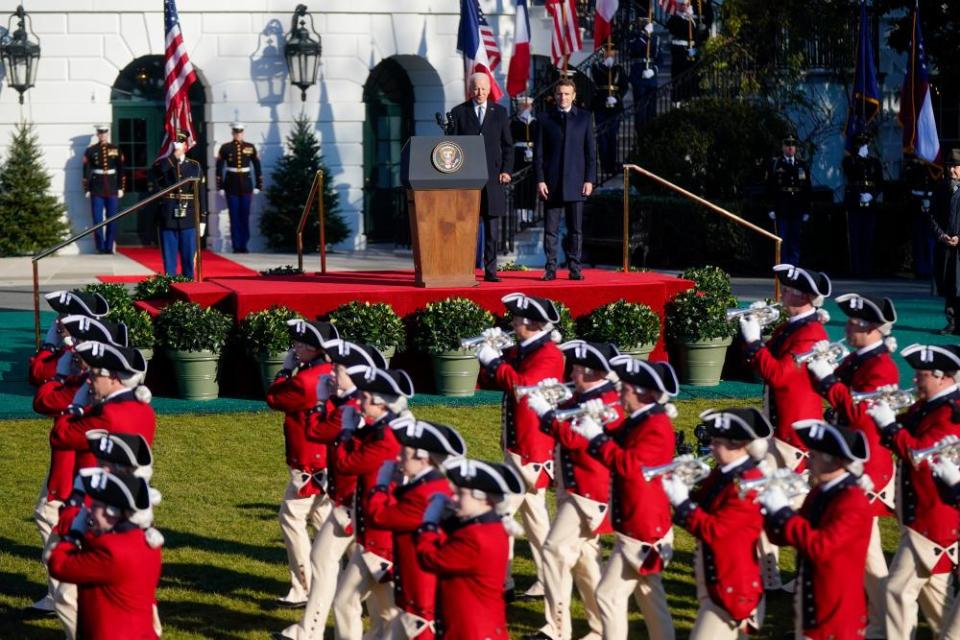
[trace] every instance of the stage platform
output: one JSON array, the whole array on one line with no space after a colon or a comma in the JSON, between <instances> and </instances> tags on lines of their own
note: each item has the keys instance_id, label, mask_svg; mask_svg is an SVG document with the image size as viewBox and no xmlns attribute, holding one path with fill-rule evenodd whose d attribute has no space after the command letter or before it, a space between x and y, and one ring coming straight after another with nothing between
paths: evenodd
<instances>
[{"instance_id":1,"label":"stage platform","mask_svg":"<svg viewBox=\"0 0 960 640\"><path fill-rule=\"evenodd\" d=\"M673 276L652 272L623 273L589 268L583 272L586 279L581 281L567 280L565 271L560 272L564 277L548 282L541 281L542 271L501 272L503 283L482 282L482 273L478 271L478 286L470 288L421 288L414 286L414 271L376 271L317 273L294 276L265 276L210 278L198 283L176 283L172 290L176 298L216 307L240 320L250 312L262 310L274 305L285 305L310 318L319 318L345 303L356 300L389 303L401 317L410 315L430 302L453 296L469 298L497 315L503 315L502 296L515 291L550 298L567 304L576 319L603 304L621 299L648 304L662 319L665 302L677 293L690 287L692 283ZM661 337L653 357L666 357ZM143 307L154 314L157 310L155 305L147 304Z\"/></svg>"}]
</instances>

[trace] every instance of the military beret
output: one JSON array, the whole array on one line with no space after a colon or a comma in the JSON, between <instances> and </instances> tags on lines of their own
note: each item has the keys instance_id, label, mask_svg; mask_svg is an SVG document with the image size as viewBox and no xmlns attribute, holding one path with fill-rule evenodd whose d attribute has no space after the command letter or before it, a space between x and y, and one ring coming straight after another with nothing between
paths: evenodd
<instances>
[{"instance_id":1,"label":"military beret","mask_svg":"<svg viewBox=\"0 0 960 640\"><path fill-rule=\"evenodd\" d=\"M455 458L444 461L444 466L448 479L454 484L459 487L478 490L489 494L506 495L523 493L523 486L520 477L514 469L504 464L461 458Z\"/></svg>"},{"instance_id":2,"label":"military beret","mask_svg":"<svg viewBox=\"0 0 960 640\"><path fill-rule=\"evenodd\" d=\"M111 433L101 429L88 430L85 435L89 443L90 450L98 460L133 468L135 476L144 477L140 470L151 467L153 460L151 448L144 437L140 434L124 433Z\"/></svg>"},{"instance_id":3,"label":"military beret","mask_svg":"<svg viewBox=\"0 0 960 640\"><path fill-rule=\"evenodd\" d=\"M744 407L721 410L708 410L700 414L700 418L710 436L724 438L735 441L750 441L769 437L773 432L771 425L763 413L752 407Z\"/></svg>"},{"instance_id":4,"label":"military beret","mask_svg":"<svg viewBox=\"0 0 960 640\"><path fill-rule=\"evenodd\" d=\"M815 297L828 297L831 293L831 281L824 273L808 270L788 264L779 264L772 267L777 279L784 285Z\"/></svg>"},{"instance_id":5,"label":"military beret","mask_svg":"<svg viewBox=\"0 0 960 640\"><path fill-rule=\"evenodd\" d=\"M333 346L333 342L339 339L339 335L336 328L332 323L326 322L311 322L301 319L291 319L287 321L288 328L288 332L292 340L313 346L318 349L325 349L329 346Z\"/></svg>"},{"instance_id":6,"label":"military beret","mask_svg":"<svg viewBox=\"0 0 960 640\"><path fill-rule=\"evenodd\" d=\"M861 319L878 325L891 324L897 322L897 314L893 303L888 297L881 298L869 296L863 296L853 293L838 296L835 300L843 312L849 317Z\"/></svg>"},{"instance_id":7,"label":"military beret","mask_svg":"<svg viewBox=\"0 0 960 640\"><path fill-rule=\"evenodd\" d=\"M611 372L610 360L620 355L615 345L608 343L590 342L583 340L572 340L559 345L560 350L565 354L567 364L576 364L596 370Z\"/></svg>"},{"instance_id":8,"label":"military beret","mask_svg":"<svg viewBox=\"0 0 960 640\"><path fill-rule=\"evenodd\" d=\"M386 361L380 352L371 345L356 344L345 340L337 340L327 344L326 349L328 355L333 363L339 364L348 368L356 366L366 366L381 369L387 369Z\"/></svg>"},{"instance_id":9,"label":"military beret","mask_svg":"<svg viewBox=\"0 0 960 640\"><path fill-rule=\"evenodd\" d=\"M398 369L383 369L375 368L364 365L350 367L347 371L357 388L372 393L384 394L409 398L414 396L414 389L412 381L405 371Z\"/></svg>"},{"instance_id":10,"label":"military beret","mask_svg":"<svg viewBox=\"0 0 960 640\"><path fill-rule=\"evenodd\" d=\"M794 422L792 426L797 434L809 449L854 461L866 461L869 456L869 447L865 437L861 431L832 424L821 420L811 419Z\"/></svg>"},{"instance_id":11,"label":"military beret","mask_svg":"<svg viewBox=\"0 0 960 640\"><path fill-rule=\"evenodd\" d=\"M115 323L83 315L70 315L61 319L60 323L77 342L93 341L106 343L115 346L128 347L128 330L126 325L122 323Z\"/></svg>"},{"instance_id":12,"label":"military beret","mask_svg":"<svg viewBox=\"0 0 960 640\"><path fill-rule=\"evenodd\" d=\"M455 429L447 425L410 418L402 418L391 422L390 426L401 444L412 448L419 449L433 453L454 456L463 456L466 452L466 443Z\"/></svg>"},{"instance_id":13,"label":"military beret","mask_svg":"<svg viewBox=\"0 0 960 640\"><path fill-rule=\"evenodd\" d=\"M645 361L626 355L619 355L610 360L613 371L617 374L621 381L639 387L650 390L656 390L675 397L679 392L679 384L673 367L667 362Z\"/></svg>"},{"instance_id":14,"label":"military beret","mask_svg":"<svg viewBox=\"0 0 960 640\"><path fill-rule=\"evenodd\" d=\"M93 500L121 510L140 511L150 508L151 502L148 484L144 479L133 476L120 476L104 472L84 477L83 482L86 493Z\"/></svg>"},{"instance_id":15,"label":"military beret","mask_svg":"<svg viewBox=\"0 0 960 640\"><path fill-rule=\"evenodd\" d=\"M903 349L900 354L914 370L919 370L960 371L960 345L927 345L913 344Z\"/></svg>"},{"instance_id":16,"label":"military beret","mask_svg":"<svg viewBox=\"0 0 960 640\"><path fill-rule=\"evenodd\" d=\"M119 347L99 342L81 342L75 349L76 353L89 367L105 369L113 373L141 374L146 372L147 364L143 355L138 349L126 347Z\"/></svg>"},{"instance_id":17,"label":"military beret","mask_svg":"<svg viewBox=\"0 0 960 640\"><path fill-rule=\"evenodd\" d=\"M45 294L44 296L51 308L61 314L69 315L73 314L90 316L99 318L109 313L109 305L107 301L101 294L84 292L75 289L70 291L57 291Z\"/></svg>"},{"instance_id":18,"label":"military beret","mask_svg":"<svg viewBox=\"0 0 960 640\"><path fill-rule=\"evenodd\" d=\"M506 295L501 300L512 315L536 321L555 323L560 321L559 312L554 303L549 299L531 296L519 292Z\"/></svg>"}]
</instances>

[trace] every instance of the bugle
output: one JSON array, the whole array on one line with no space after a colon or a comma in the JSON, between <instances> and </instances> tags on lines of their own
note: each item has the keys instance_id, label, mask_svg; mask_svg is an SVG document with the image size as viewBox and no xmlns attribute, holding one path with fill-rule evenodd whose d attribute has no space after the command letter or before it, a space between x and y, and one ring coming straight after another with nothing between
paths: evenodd
<instances>
[{"instance_id":1,"label":"bugle","mask_svg":"<svg viewBox=\"0 0 960 640\"><path fill-rule=\"evenodd\" d=\"M799 365L807 363L813 360L822 358L831 364L836 365L849 353L845 346L845 340L843 339L834 342L820 341L814 345L813 349L807 352L795 355L794 360Z\"/></svg>"},{"instance_id":2,"label":"bugle","mask_svg":"<svg viewBox=\"0 0 960 640\"><path fill-rule=\"evenodd\" d=\"M752 492L761 493L768 488L775 486L780 488L790 500L809 492L810 488L808 482L803 476L785 468L779 468L769 475L754 479L741 479L737 481L740 499L746 498Z\"/></svg>"},{"instance_id":3,"label":"bugle","mask_svg":"<svg viewBox=\"0 0 960 640\"><path fill-rule=\"evenodd\" d=\"M915 388L900 389L895 385L888 385L877 389L871 392L853 392L851 395L854 402L867 402L869 406L882 401L887 403L895 412L905 409L916 402Z\"/></svg>"},{"instance_id":4,"label":"bugle","mask_svg":"<svg viewBox=\"0 0 960 640\"><path fill-rule=\"evenodd\" d=\"M960 464L960 441L954 438L947 437L927 448L910 450L910 458L914 467L918 467L924 460L932 463L942 458L948 459Z\"/></svg>"},{"instance_id":5,"label":"bugle","mask_svg":"<svg viewBox=\"0 0 960 640\"><path fill-rule=\"evenodd\" d=\"M645 467L641 470L644 478L648 483L659 476L675 476L679 478L690 488L708 476L711 470L708 463L712 456L705 456L696 458L689 454L678 456L668 464L651 467Z\"/></svg>"},{"instance_id":6,"label":"bugle","mask_svg":"<svg viewBox=\"0 0 960 640\"><path fill-rule=\"evenodd\" d=\"M515 335L513 331L497 333L495 336L486 336L482 335L468 338L460 339L461 348L465 350L478 351L485 343L497 349L502 350L515 345Z\"/></svg>"},{"instance_id":7,"label":"bugle","mask_svg":"<svg viewBox=\"0 0 960 640\"><path fill-rule=\"evenodd\" d=\"M781 308L779 304L765 304L767 305L753 307L729 309L726 312L726 318L727 322L731 322L738 321L741 317L750 316L756 317L762 328L774 323L780 318Z\"/></svg>"},{"instance_id":8,"label":"bugle","mask_svg":"<svg viewBox=\"0 0 960 640\"><path fill-rule=\"evenodd\" d=\"M544 397L548 403L555 407L561 403L573 397L574 383L566 383L554 382L547 384L542 382L534 385L519 385L514 388L515 397L519 400L533 393L538 393Z\"/></svg>"}]
</instances>

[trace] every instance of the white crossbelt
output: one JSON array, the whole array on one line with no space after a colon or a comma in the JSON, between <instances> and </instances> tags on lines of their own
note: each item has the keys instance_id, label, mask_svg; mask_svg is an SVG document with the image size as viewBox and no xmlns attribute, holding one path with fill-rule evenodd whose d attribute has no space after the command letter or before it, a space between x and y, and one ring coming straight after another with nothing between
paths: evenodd
<instances>
[{"instance_id":1,"label":"white crossbelt","mask_svg":"<svg viewBox=\"0 0 960 640\"><path fill-rule=\"evenodd\" d=\"M93 169L92 173L100 175L111 175L116 173L116 169L110 169L106 170L100 169Z\"/></svg>"},{"instance_id":2,"label":"white crossbelt","mask_svg":"<svg viewBox=\"0 0 960 640\"><path fill-rule=\"evenodd\" d=\"M672 46L676 46L689 47L690 45L690 41L688 40L678 40L676 39L671 41Z\"/></svg>"},{"instance_id":3,"label":"white crossbelt","mask_svg":"<svg viewBox=\"0 0 960 640\"><path fill-rule=\"evenodd\" d=\"M249 167L244 168L228 167L227 166L226 170L231 173L245 173L250 171Z\"/></svg>"},{"instance_id":4,"label":"white crossbelt","mask_svg":"<svg viewBox=\"0 0 960 640\"><path fill-rule=\"evenodd\" d=\"M514 146L518 148L523 148L532 147L534 143L530 142L516 142L515 141Z\"/></svg>"}]
</instances>

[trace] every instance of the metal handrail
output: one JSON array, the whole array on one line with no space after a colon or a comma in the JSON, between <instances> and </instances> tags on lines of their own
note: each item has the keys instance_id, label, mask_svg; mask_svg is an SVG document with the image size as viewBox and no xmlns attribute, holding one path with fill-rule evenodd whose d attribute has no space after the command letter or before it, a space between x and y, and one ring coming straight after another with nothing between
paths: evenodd
<instances>
[{"instance_id":1,"label":"metal handrail","mask_svg":"<svg viewBox=\"0 0 960 640\"><path fill-rule=\"evenodd\" d=\"M637 165L626 163L623 167L624 193L623 218L624 230L623 253L623 269L626 273L629 269L629 179L631 170L691 200L762 236L774 241L774 264L780 264L782 238L771 232L758 226L723 208L716 205L693 193ZM774 277L775 300L780 300L780 290L779 281Z\"/></svg>"},{"instance_id":2,"label":"metal handrail","mask_svg":"<svg viewBox=\"0 0 960 640\"><path fill-rule=\"evenodd\" d=\"M321 261L321 273L326 273L325 234L325 214L322 187L324 173L322 169L316 172L308 197L300 216L296 236L296 244L298 259L298 267L301 273L303 272L303 233L308 215L313 206L314 201L319 193L318 204L319 232L319 246Z\"/></svg>"},{"instance_id":3,"label":"metal handrail","mask_svg":"<svg viewBox=\"0 0 960 640\"><path fill-rule=\"evenodd\" d=\"M32 259L35 336L36 347L39 348L40 342L39 261L47 257L110 224L117 222L126 216L137 211L161 198L172 191L192 182L194 199L194 219L197 242L194 256L195 270L195 281L200 281L202 277L202 261L200 247L200 196L199 185L202 179L197 177L187 177L170 186L163 189L134 204L116 215L92 226L50 248L37 253Z\"/></svg>"}]
</instances>

